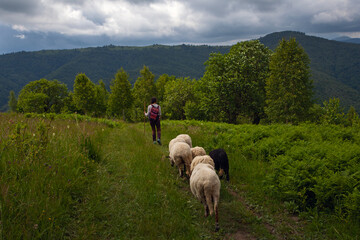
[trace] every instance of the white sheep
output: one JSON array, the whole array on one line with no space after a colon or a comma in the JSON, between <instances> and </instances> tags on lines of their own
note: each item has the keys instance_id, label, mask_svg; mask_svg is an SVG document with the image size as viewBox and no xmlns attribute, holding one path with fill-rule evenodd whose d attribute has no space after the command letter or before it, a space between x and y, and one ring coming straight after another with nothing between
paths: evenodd
<instances>
[{"instance_id":1,"label":"white sheep","mask_svg":"<svg viewBox=\"0 0 360 240\"><path fill-rule=\"evenodd\" d=\"M176 142L172 147L169 157L170 157L170 161L173 166L174 164L178 167L180 176L182 177L183 175L183 170L185 165L186 174L190 177L190 165L192 160L192 156L190 148L188 144L184 142Z\"/></svg>"},{"instance_id":2,"label":"white sheep","mask_svg":"<svg viewBox=\"0 0 360 240\"><path fill-rule=\"evenodd\" d=\"M190 187L191 191L196 198L201 201L204 206L205 212L205 218L210 214L211 216L215 211L215 222L216 226L215 231L219 230L218 215L218 207L220 195L220 190L221 184L219 178L216 173L213 166L209 164L205 163L198 163L194 168L190 178Z\"/></svg>"},{"instance_id":3,"label":"white sheep","mask_svg":"<svg viewBox=\"0 0 360 240\"><path fill-rule=\"evenodd\" d=\"M197 156L194 158L193 159L191 163L190 169L190 173L191 173L197 164L202 163L210 164L212 167L216 167L215 166L213 159L208 155L205 155L201 156Z\"/></svg>"},{"instance_id":4,"label":"white sheep","mask_svg":"<svg viewBox=\"0 0 360 240\"><path fill-rule=\"evenodd\" d=\"M176 142L182 142L186 143L184 139L182 138L176 138L172 139L169 143L169 154L171 151L171 149Z\"/></svg>"},{"instance_id":5,"label":"white sheep","mask_svg":"<svg viewBox=\"0 0 360 240\"><path fill-rule=\"evenodd\" d=\"M204 148L197 146L192 148L191 147L192 157L195 158L197 156L201 156L206 155L206 152Z\"/></svg>"},{"instance_id":6,"label":"white sheep","mask_svg":"<svg viewBox=\"0 0 360 240\"><path fill-rule=\"evenodd\" d=\"M185 141L190 147L191 149L192 147L192 142L191 137L187 134L180 134L175 138L179 138L185 140Z\"/></svg>"}]
</instances>

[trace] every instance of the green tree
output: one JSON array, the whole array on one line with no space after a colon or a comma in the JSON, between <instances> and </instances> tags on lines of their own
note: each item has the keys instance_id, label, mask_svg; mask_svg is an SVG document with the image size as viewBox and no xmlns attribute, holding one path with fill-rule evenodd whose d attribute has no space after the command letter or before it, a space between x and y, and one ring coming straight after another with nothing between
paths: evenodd
<instances>
[{"instance_id":1,"label":"green tree","mask_svg":"<svg viewBox=\"0 0 360 240\"><path fill-rule=\"evenodd\" d=\"M126 115L129 115L128 111L131 109L133 101L132 93L131 92L131 85L128 79L129 75L125 72L123 68L121 68L116 74L114 80L113 78L110 86L111 92L109 97L108 106L108 114L112 116L116 116L118 117L122 115L124 120Z\"/></svg>"},{"instance_id":2,"label":"green tree","mask_svg":"<svg viewBox=\"0 0 360 240\"><path fill-rule=\"evenodd\" d=\"M98 85L95 85L95 110L94 115L97 117L104 117L107 111L107 103L109 94L103 81L101 80L100 80Z\"/></svg>"},{"instance_id":3,"label":"green tree","mask_svg":"<svg viewBox=\"0 0 360 240\"><path fill-rule=\"evenodd\" d=\"M269 68L270 66L270 75L266 82L266 106L265 111L271 122L296 123L310 119L309 118L309 110L313 104L312 100L313 94L313 83L310 77L310 61L308 56L302 47L298 44L294 38L288 40L282 39L271 58Z\"/></svg>"},{"instance_id":4,"label":"green tree","mask_svg":"<svg viewBox=\"0 0 360 240\"><path fill-rule=\"evenodd\" d=\"M360 121L359 116L354 107L352 106L351 106L348 111L346 115L346 125L349 126L359 125Z\"/></svg>"},{"instance_id":5,"label":"green tree","mask_svg":"<svg viewBox=\"0 0 360 240\"><path fill-rule=\"evenodd\" d=\"M140 121L142 120L144 116L143 112L144 104L148 105L152 97L156 97L157 92L154 80L154 74L151 73L148 67L144 66L140 71L140 75L134 85L134 87L132 90L132 94L134 98L134 119Z\"/></svg>"},{"instance_id":6,"label":"green tree","mask_svg":"<svg viewBox=\"0 0 360 240\"><path fill-rule=\"evenodd\" d=\"M322 122L322 118L324 114L324 110L322 106L319 104L313 104L309 111L310 119L309 118L310 122L312 122L317 124L321 124Z\"/></svg>"},{"instance_id":7,"label":"green tree","mask_svg":"<svg viewBox=\"0 0 360 240\"><path fill-rule=\"evenodd\" d=\"M170 81L174 80L177 78L174 76L170 76L166 74L163 74L157 79L155 84L157 92L157 96L158 102L162 102L164 100L165 88L166 84Z\"/></svg>"},{"instance_id":8,"label":"green tree","mask_svg":"<svg viewBox=\"0 0 360 240\"><path fill-rule=\"evenodd\" d=\"M90 79L84 74L82 73L77 75L75 79L73 88L74 90L73 96L73 100L77 108L78 109L85 114L89 115L93 115L95 113L96 109L96 88L94 83L90 81Z\"/></svg>"},{"instance_id":9,"label":"green tree","mask_svg":"<svg viewBox=\"0 0 360 240\"><path fill-rule=\"evenodd\" d=\"M188 78L180 78L173 80L169 81L166 85L164 97L163 108L162 108L165 113L165 116L171 119L182 120L186 118L185 113L185 108L186 104L194 99L194 94L193 87L195 80L191 80Z\"/></svg>"},{"instance_id":10,"label":"green tree","mask_svg":"<svg viewBox=\"0 0 360 240\"><path fill-rule=\"evenodd\" d=\"M324 113L322 117L322 122L328 124L340 124L344 123L345 119L343 109L340 104L340 99L336 98L332 98L328 100L330 101L325 101L323 102L324 108L323 106L324 112Z\"/></svg>"},{"instance_id":11,"label":"green tree","mask_svg":"<svg viewBox=\"0 0 360 240\"><path fill-rule=\"evenodd\" d=\"M62 83L57 80L52 81L44 79L39 79L41 80L34 81L27 84L20 92L18 100L18 107L19 111L28 112L32 109L36 109L36 112L47 112L60 113L65 104L65 100L68 96L68 90L65 84ZM27 106L27 104L33 104L32 101L38 102L40 105L38 107L34 106ZM42 101L46 102L40 103Z\"/></svg>"},{"instance_id":12,"label":"green tree","mask_svg":"<svg viewBox=\"0 0 360 240\"><path fill-rule=\"evenodd\" d=\"M64 107L62 109L62 113L71 113L80 112L80 111L76 106L76 105L74 101L74 93L70 91L68 95L64 100Z\"/></svg>"},{"instance_id":13,"label":"green tree","mask_svg":"<svg viewBox=\"0 0 360 240\"><path fill-rule=\"evenodd\" d=\"M8 104L11 112L17 112L17 107L18 101L16 97L15 93L12 89L10 92L9 100Z\"/></svg>"},{"instance_id":14,"label":"green tree","mask_svg":"<svg viewBox=\"0 0 360 240\"><path fill-rule=\"evenodd\" d=\"M191 91L192 95L186 102L185 106L184 107L184 113L187 119L192 120L190 119L203 120L208 120L206 113L207 106L205 106L201 105L206 101L202 101L207 95L203 92L204 88L201 81L193 81L192 83L192 87Z\"/></svg>"},{"instance_id":15,"label":"green tree","mask_svg":"<svg viewBox=\"0 0 360 240\"><path fill-rule=\"evenodd\" d=\"M47 107L48 109L47 103L49 100L49 96L43 93L39 93L29 92L25 94L27 95L26 96L22 95L19 96L19 101L18 108L20 112L24 112L25 113L29 112L36 113L42 113L47 112Z\"/></svg>"},{"instance_id":16,"label":"green tree","mask_svg":"<svg viewBox=\"0 0 360 240\"><path fill-rule=\"evenodd\" d=\"M237 117L241 115L249 118L251 122L258 123L264 112L265 98L265 81L268 75L268 65L271 51L257 40L238 43L231 48L228 54L221 55L220 53L212 54L210 58L206 63L206 71L201 81L204 88L202 102L201 106L207 108L206 111L211 120L220 121L224 121L232 123L236 123Z\"/></svg>"}]
</instances>

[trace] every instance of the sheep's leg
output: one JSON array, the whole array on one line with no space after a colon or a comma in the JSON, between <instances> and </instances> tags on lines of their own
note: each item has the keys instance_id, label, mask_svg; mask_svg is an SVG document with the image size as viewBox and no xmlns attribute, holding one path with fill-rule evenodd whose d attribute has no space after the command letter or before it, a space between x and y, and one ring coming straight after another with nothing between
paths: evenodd
<instances>
[{"instance_id":1,"label":"sheep's leg","mask_svg":"<svg viewBox=\"0 0 360 240\"><path fill-rule=\"evenodd\" d=\"M215 206L215 230L216 232L220 229L219 224L218 210L217 203Z\"/></svg>"},{"instance_id":2,"label":"sheep's leg","mask_svg":"<svg viewBox=\"0 0 360 240\"><path fill-rule=\"evenodd\" d=\"M184 158L184 164L186 168L186 173L190 178L191 172L190 174L191 165L190 167L192 160L192 156L191 154L187 156L185 160Z\"/></svg>"},{"instance_id":3,"label":"sheep's leg","mask_svg":"<svg viewBox=\"0 0 360 240\"><path fill-rule=\"evenodd\" d=\"M204 203L204 208L205 212L204 216L207 217L209 216L209 209L206 203Z\"/></svg>"},{"instance_id":4,"label":"sheep's leg","mask_svg":"<svg viewBox=\"0 0 360 240\"><path fill-rule=\"evenodd\" d=\"M215 219L215 231L218 231L220 229L219 224L218 206L219 202L219 195L214 195L213 197L214 203Z\"/></svg>"},{"instance_id":5,"label":"sheep's leg","mask_svg":"<svg viewBox=\"0 0 360 240\"><path fill-rule=\"evenodd\" d=\"M182 164L181 162L178 166L179 172L180 177L183 177L183 174L184 170L183 172L184 166L183 162Z\"/></svg>"},{"instance_id":6,"label":"sheep's leg","mask_svg":"<svg viewBox=\"0 0 360 240\"><path fill-rule=\"evenodd\" d=\"M188 164L185 165L186 169L186 173L189 178L191 176L190 171L190 165Z\"/></svg>"},{"instance_id":7,"label":"sheep's leg","mask_svg":"<svg viewBox=\"0 0 360 240\"><path fill-rule=\"evenodd\" d=\"M213 202L211 194L205 192L206 198L206 204L208 208L210 215L214 214L213 213L214 208L213 207Z\"/></svg>"},{"instance_id":8,"label":"sheep's leg","mask_svg":"<svg viewBox=\"0 0 360 240\"><path fill-rule=\"evenodd\" d=\"M179 176L182 177L183 177L183 173L181 167L181 166L178 168L179 172Z\"/></svg>"},{"instance_id":9,"label":"sheep's leg","mask_svg":"<svg viewBox=\"0 0 360 240\"><path fill-rule=\"evenodd\" d=\"M226 180L229 181L230 177L229 175L229 171L228 170L225 172L226 176Z\"/></svg>"},{"instance_id":10,"label":"sheep's leg","mask_svg":"<svg viewBox=\"0 0 360 240\"><path fill-rule=\"evenodd\" d=\"M198 194L200 194L200 198L199 198L204 207L205 214L203 215L206 217L208 217L209 213L209 209L207 204L206 202L206 198L205 193L203 188L202 191Z\"/></svg>"}]
</instances>

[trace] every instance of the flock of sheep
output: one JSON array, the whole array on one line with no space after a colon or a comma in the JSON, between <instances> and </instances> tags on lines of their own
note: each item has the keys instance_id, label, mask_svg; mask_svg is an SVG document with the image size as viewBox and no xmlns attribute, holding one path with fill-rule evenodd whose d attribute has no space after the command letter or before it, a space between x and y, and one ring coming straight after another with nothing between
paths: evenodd
<instances>
[{"instance_id":1,"label":"flock of sheep","mask_svg":"<svg viewBox=\"0 0 360 240\"><path fill-rule=\"evenodd\" d=\"M180 177L182 177L184 173L190 178L190 189L194 196L203 203L205 210L205 217L211 215L215 212L216 231L219 231L218 214L218 207L220 195L221 182L216 172L217 170L221 178L225 173L227 181L229 181L229 166L227 154L223 149L216 149L212 151L207 155L203 147L192 147L192 142L191 137L187 134L180 134L169 142L169 156L171 165L178 168Z\"/></svg>"}]
</instances>

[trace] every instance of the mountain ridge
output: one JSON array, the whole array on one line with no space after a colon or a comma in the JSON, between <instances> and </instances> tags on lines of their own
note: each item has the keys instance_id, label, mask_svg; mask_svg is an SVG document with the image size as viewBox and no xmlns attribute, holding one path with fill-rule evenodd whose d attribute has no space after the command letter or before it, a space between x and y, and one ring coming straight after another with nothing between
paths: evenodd
<instances>
[{"instance_id":1,"label":"mountain ridge","mask_svg":"<svg viewBox=\"0 0 360 240\"><path fill-rule=\"evenodd\" d=\"M112 78L121 67L129 74L130 82L134 83L139 75L140 70L145 64L154 73L156 78L163 74L200 79L205 71L205 63L208 59L210 54L215 52L226 53L230 50L231 46L185 45L177 45L171 46L154 44L150 46L140 47L110 45L101 47L95 47L65 50L46 50L31 52L20 52L0 55L0 107L0 111L6 111L10 89L17 93L29 82L45 78L51 80L56 79L66 84L71 90L77 73L85 73L94 83L102 79L108 87ZM308 35L304 33L291 31L284 31L269 34L258 39L273 51L281 39L295 37L297 41L306 51L311 61L310 65L315 88L315 96L318 104L332 97L339 98L344 107L354 106L359 112L360 108L360 45L336 41Z\"/></svg>"},{"instance_id":2,"label":"mountain ridge","mask_svg":"<svg viewBox=\"0 0 360 240\"><path fill-rule=\"evenodd\" d=\"M353 38L345 36L341 36L333 39L332 40L343 42L351 43L360 44L360 38Z\"/></svg>"}]
</instances>

